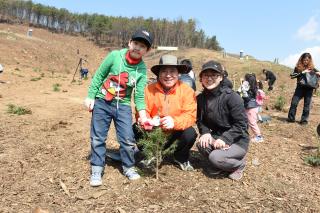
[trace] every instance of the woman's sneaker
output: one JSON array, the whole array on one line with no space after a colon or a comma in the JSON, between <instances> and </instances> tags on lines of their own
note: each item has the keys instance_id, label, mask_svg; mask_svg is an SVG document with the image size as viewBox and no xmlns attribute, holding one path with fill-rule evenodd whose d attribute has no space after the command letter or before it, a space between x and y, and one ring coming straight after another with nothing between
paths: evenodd
<instances>
[{"instance_id":1,"label":"woman's sneaker","mask_svg":"<svg viewBox=\"0 0 320 213\"><path fill-rule=\"evenodd\" d=\"M307 125L308 123L308 121L300 121L299 124L302 125Z\"/></svg>"},{"instance_id":2,"label":"woman's sneaker","mask_svg":"<svg viewBox=\"0 0 320 213\"><path fill-rule=\"evenodd\" d=\"M129 168L124 168L124 172L123 172L126 177L130 180L135 180L140 179L141 176L139 175L135 167L131 167Z\"/></svg>"},{"instance_id":3,"label":"woman's sneaker","mask_svg":"<svg viewBox=\"0 0 320 213\"><path fill-rule=\"evenodd\" d=\"M92 166L91 168L91 172L90 185L94 187L102 185L102 177L103 167L99 166Z\"/></svg>"},{"instance_id":4,"label":"woman's sneaker","mask_svg":"<svg viewBox=\"0 0 320 213\"><path fill-rule=\"evenodd\" d=\"M243 172L245 168L245 164L241 165L238 169L231 173L230 173L228 177L233 180L239 181L243 176Z\"/></svg>"},{"instance_id":5,"label":"woman's sneaker","mask_svg":"<svg viewBox=\"0 0 320 213\"><path fill-rule=\"evenodd\" d=\"M261 135L260 136L256 136L250 140L252 141L250 142L259 143L264 141L264 140L262 136Z\"/></svg>"}]
</instances>

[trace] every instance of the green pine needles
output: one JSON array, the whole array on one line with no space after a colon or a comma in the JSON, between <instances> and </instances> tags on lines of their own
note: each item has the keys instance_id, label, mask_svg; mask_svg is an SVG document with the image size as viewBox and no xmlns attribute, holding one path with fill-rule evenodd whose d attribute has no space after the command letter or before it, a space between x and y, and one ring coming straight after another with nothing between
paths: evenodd
<instances>
[{"instance_id":1,"label":"green pine needles","mask_svg":"<svg viewBox=\"0 0 320 213\"><path fill-rule=\"evenodd\" d=\"M304 162L312 166L320 166L320 124L319 124L316 131L317 139L318 143L318 147L316 153L314 155L308 156L304 158Z\"/></svg>"},{"instance_id":2,"label":"green pine needles","mask_svg":"<svg viewBox=\"0 0 320 213\"><path fill-rule=\"evenodd\" d=\"M175 150L176 146L176 143L174 143L169 147L165 149L164 150L168 137L168 136L161 128L157 127L151 131L147 131L143 130L140 127L140 130L143 136L142 137L138 142L138 145L143 147L143 148L142 152L145 157L145 160L150 160L155 158L156 162L154 166L156 171L156 179L158 179L158 176L159 166L165 156L172 155Z\"/></svg>"}]
</instances>

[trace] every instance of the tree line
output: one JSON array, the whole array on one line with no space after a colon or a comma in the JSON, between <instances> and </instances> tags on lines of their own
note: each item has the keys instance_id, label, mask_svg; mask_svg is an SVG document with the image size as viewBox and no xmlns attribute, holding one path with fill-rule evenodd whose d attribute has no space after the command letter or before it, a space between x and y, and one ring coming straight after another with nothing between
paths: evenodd
<instances>
[{"instance_id":1,"label":"tree line","mask_svg":"<svg viewBox=\"0 0 320 213\"><path fill-rule=\"evenodd\" d=\"M38 3L34 3L30 0L25 1L21 0L0 0L0 22L12 23L16 22L21 23L29 23L30 26L41 27L55 32L71 34L80 34L90 38L97 44L103 46L125 46L133 32L138 27L144 28L149 30L154 34L155 38L154 44L158 46L172 46L205 48L215 50L221 50L223 49L217 40L216 36L207 36L202 29L198 30L195 18L185 21L181 18L176 20L171 21L164 18L160 19L137 17L132 18L107 16L98 14L90 14L86 13L80 14L76 13L72 13L63 8L59 9L54 7L42 5Z\"/></svg>"}]
</instances>

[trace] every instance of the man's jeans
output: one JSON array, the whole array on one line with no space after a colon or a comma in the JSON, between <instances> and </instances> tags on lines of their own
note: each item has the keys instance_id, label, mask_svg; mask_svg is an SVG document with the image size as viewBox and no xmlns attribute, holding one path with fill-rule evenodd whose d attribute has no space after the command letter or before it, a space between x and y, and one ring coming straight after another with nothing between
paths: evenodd
<instances>
[{"instance_id":1,"label":"man's jeans","mask_svg":"<svg viewBox=\"0 0 320 213\"><path fill-rule=\"evenodd\" d=\"M117 109L117 104L112 102L101 99L96 99L94 107L92 114L91 127L91 165L105 167L106 147L105 141L112 120L113 120L116 128L117 139L120 145L120 153L123 167L129 168L135 165L134 154L135 141L132 126L132 111L130 106L119 104Z\"/></svg>"},{"instance_id":2,"label":"man's jeans","mask_svg":"<svg viewBox=\"0 0 320 213\"><path fill-rule=\"evenodd\" d=\"M310 110L310 106L312 98L313 90L312 88L306 88L302 87L299 85L296 86L295 92L292 98L291 104L288 115L288 119L292 121L294 121L295 120L296 112L298 104L303 97L304 99L304 105L302 114L301 119L302 123L304 121L308 121L309 114Z\"/></svg>"}]
</instances>

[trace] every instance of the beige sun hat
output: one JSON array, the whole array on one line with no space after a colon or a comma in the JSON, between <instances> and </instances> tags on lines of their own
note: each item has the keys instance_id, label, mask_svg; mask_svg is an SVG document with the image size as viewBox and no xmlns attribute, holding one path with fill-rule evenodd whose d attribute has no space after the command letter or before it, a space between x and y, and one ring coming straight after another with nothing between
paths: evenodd
<instances>
[{"instance_id":1,"label":"beige sun hat","mask_svg":"<svg viewBox=\"0 0 320 213\"><path fill-rule=\"evenodd\" d=\"M188 73L188 67L184 64L179 64L178 61L177 57L172 55L162 55L160 59L158 65L154 65L151 69L151 70L157 77L159 74L160 68L162 67L169 66L173 66L177 68L179 73L183 74Z\"/></svg>"}]
</instances>

